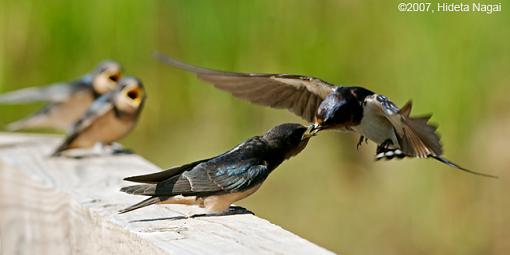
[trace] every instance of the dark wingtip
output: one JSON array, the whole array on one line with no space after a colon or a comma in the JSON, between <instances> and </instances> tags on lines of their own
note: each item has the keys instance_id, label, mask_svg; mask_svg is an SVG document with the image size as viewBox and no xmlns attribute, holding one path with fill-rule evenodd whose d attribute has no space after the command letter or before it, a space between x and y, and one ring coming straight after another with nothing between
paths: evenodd
<instances>
[{"instance_id":1,"label":"dark wingtip","mask_svg":"<svg viewBox=\"0 0 510 255\"><path fill-rule=\"evenodd\" d=\"M155 51L153 54L153 57L163 63L167 65L175 67L184 69L186 70L190 68L190 66L179 61L169 56L159 52Z\"/></svg>"},{"instance_id":2,"label":"dark wingtip","mask_svg":"<svg viewBox=\"0 0 510 255\"><path fill-rule=\"evenodd\" d=\"M136 176L131 176L129 177L123 178L123 180L128 181L132 181L132 179Z\"/></svg>"},{"instance_id":3,"label":"dark wingtip","mask_svg":"<svg viewBox=\"0 0 510 255\"><path fill-rule=\"evenodd\" d=\"M149 198L144 200L140 202L126 208L118 211L119 214L123 214L131 211L145 207L151 205L155 204L161 201L162 200L158 197L151 197Z\"/></svg>"},{"instance_id":4,"label":"dark wingtip","mask_svg":"<svg viewBox=\"0 0 510 255\"><path fill-rule=\"evenodd\" d=\"M430 156L433 158L447 165L458 169L472 174L485 177L498 179L499 178L498 176L482 173L470 170L460 166L453 162L452 162L445 158L441 156Z\"/></svg>"},{"instance_id":5,"label":"dark wingtip","mask_svg":"<svg viewBox=\"0 0 510 255\"><path fill-rule=\"evenodd\" d=\"M119 209L118 214L123 214L129 212L129 210L123 209L121 210L120 211Z\"/></svg>"},{"instance_id":6,"label":"dark wingtip","mask_svg":"<svg viewBox=\"0 0 510 255\"><path fill-rule=\"evenodd\" d=\"M53 152L50 156L51 158L60 157L62 155L62 151L61 150L57 150Z\"/></svg>"},{"instance_id":7,"label":"dark wingtip","mask_svg":"<svg viewBox=\"0 0 510 255\"><path fill-rule=\"evenodd\" d=\"M153 55L153 57L161 61L165 60L166 58L167 60L167 56L162 53L158 51L154 51L152 55Z\"/></svg>"}]
</instances>

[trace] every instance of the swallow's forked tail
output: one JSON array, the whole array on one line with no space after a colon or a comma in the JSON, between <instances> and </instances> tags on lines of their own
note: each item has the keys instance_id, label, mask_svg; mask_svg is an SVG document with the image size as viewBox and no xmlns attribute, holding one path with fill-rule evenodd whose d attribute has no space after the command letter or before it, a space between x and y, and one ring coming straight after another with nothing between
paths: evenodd
<instances>
[{"instance_id":1,"label":"swallow's forked tail","mask_svg":"<svg viewBox=\"0 0 510 255\"><path fill-rule=\"evenodd\" d=\"M151 205L156 204L162 201L160 197L151 197L149 198L144 200L140 202L126 208L121 210L119 210L119 214L127 213L128 212L134 210Z\"/></svg>"},{"instance_id":2,"label":"swallow's forked tail","mask_svg":"<svg viewBox=\"0 0 510 255\"><path fill-rule=\"evenodd\" d=\"M486 177L495 178L499 178L498 176L482 173L470 170L460 166L456 164L441 156L429 156L447 165L466 172L477 175Z\"/></svg>"},{"instance_id":3,"label":"swallow's forked tail","mask_svg":"<svg viewBox=\"0 0 510 255\"><path fill-rule=\"evenodd\" d=\"M137 195L144 195L151 196L151 197L129 207L119 211L120 214L124 213L137 209L154 204L156 204L162 201L162 199L163 198L154 196L156 187L156 184L143 184L139 185L134 185L123 187L122 187L120 191L123 192L130 194Z\"/></svg>"},{"instance_id":4,"label":"swallow's forked tail","mask_svg":"<svg viewBox=\"0 0 510 255\"><path fill-rule=\"evenodd\" d=\"M449 160L442 156L438 156L430 155L427 157L433 158L439 161L440 162L457 169L463 171L476 175L493 178L499 178L498 176L482 173L470 170L460 166L457 164ZM415 156L409 156L404 153L399 149L386 149L386 150L377 154L375 160L377 161L383 159L390 160L396 158L401 159L407 157L413 158Z\"/></svg>"}]
</instances>

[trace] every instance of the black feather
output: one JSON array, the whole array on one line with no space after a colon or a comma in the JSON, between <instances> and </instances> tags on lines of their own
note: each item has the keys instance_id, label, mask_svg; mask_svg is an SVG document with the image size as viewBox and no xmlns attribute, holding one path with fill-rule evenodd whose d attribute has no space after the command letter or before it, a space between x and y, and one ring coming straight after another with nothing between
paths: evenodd
<instances>
[{"instance_id":1,"label":"black feather","mask_svg":"<svg viewBox=\"0 0 510 255\"><path fill-rule=\"evenodd\" d=\"M156 204L166 199L167 198L157 197L151 197L149 198L144 200L138 203L121 210L119 210L119 214L127 213L128 212L134 210L151 205Z\"/></svg>"},{"instance_id":2,"label":"black feather","mask_svg":"<svg viewBox=\"0 0 510 255\"><path fill-rule=\"evenodd\" d=\"M493 178L499 178L498 176L482 173L470 170L462 167L456 164L441 156L430 156L433 158L447 165L458 169L469 173L481 176Z\"/></svg>"}]
</instances>

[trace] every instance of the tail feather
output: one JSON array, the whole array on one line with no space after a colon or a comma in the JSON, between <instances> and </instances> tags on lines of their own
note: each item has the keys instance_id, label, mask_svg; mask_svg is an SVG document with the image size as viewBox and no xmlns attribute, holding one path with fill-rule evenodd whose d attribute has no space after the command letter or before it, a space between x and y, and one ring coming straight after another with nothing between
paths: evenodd
<instances>
[{"instance_id":1,"label":"tail feather","mask_svg":"<svg viewBox=\"0 0 510 255\"><path fill-rule=\"evenodd\" d=\"M460 166L453 162L452 162L445 158L441 156L430 156L433 158L451 167L453 167L462 171L463 171L476 175L493 178L499 178L498 176L482 173L470 170Z\"/></svg>"},{"instance_id":2,"label":"tail feather","mask_svg":"<svg viewBox=\"0 0 510 255\"><path fill-rule=\"evenodd\" d=\"M51 155L51 157L57 157L61 155L62 155L63 152L69 149L71 149L71 146L70 146L73 140L73 138L71 137L67 137L62 144L59 145Z\"/></svg>"},{"instance_id":3,"label":"tail feather","mask_svg":"<svg viewBox=\"0 0 510 255\"><path fill-rule=\"evenodd\" d=\"M6 126L6 130L11 131L17 131L21 129L32 128L44 127L49 126L49 123L47 123L45 116L36 115L32 115L32 116L10 123Z\"/></svg>"},{"instance_id":4,"label":"tail feather","mask_svg":"<svg viewBox=\"0 0 510 255\"><path fill-rule=\"evenodd\" d=\"M440 162L457 169L463 171L476 175L493 178L499 178L498 176L482 173L470 170L460 166L459 165L455 163L450 161L442 156L438 156L430 155L428 157L434 158ZM384 159L389 160L397 158L397 159L401 159L407 157L413 157L415 156L407 155L404 153L399 149L388 149L385 151L381 152L376 155L375 160L378 161Z\"/></svg>"},{"instance_id":5,"label":"tail feather","mask_svg":"<svg viewBox=\"0 0 510 255\"><path fill-rule=\"evenodd\" d=\"M119 214L127 213L128 212L144 207L151 205L156 204L162 201L163 200L159 197L151 197L149 198L144 200L140 202L121 210L119 210Z\"/></svg>"},{"instance_id":6,"label":"tail feather","mask_svg":"<svg viewBox=\"0 0 510 255\"><path fill-rule=\"evenodd\" d=\"M48 104L38 111L29 116L19 120L11 123L7 125L6 129L9 131L16 131L21 129L30 128L36 128L53 127L57 128L61 127L60 123L53 118L51 118L52 110L55 104Z\"/></svg>"},{"instance_id":7,"label":"tail feather","mask_svg":"<svg viewBox=\"0 0 510 255\"><path fill-rule=\"evenodd\" d=\"M6 126L6 130L11 132L20 130L30 126L31 118L27 118L29 119L24 119L20 120L10 123Z\"/></svg>"},{"instance_id":8,"label":"tail feather","mask_svg":"<svg viewBox=\"0 0 510 255\"><path fill-rule=\"evenodd\" d=\"M122 187L120 191L123 192L130 194L137 195L144 195L151 196L155 195L156 188L156 184L143 184L141 185L134 185L130 186Z\"/></svg>"}]
</instances>

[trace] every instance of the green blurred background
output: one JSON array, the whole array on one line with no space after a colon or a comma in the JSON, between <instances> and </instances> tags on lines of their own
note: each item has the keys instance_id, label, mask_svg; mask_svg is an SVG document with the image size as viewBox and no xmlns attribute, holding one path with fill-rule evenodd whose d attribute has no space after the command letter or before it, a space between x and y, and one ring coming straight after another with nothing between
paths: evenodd
<instances>
[{"instance_id":1,"label":"green blurred background","mask_svg":"<svg viewBox=\"0 0 510 255\"><path fill-rule=\"evenodd\" d=\"M475 13L402 13L397 11L398 2L373 0L369 1L274 1L137 1L133 0L45 1L21 1L3 0L0 4L0 91L72 79L90 70L102 59L115 59L123 64L127 74L138 76L145 82L149 97L138 128L122 143L161 167L174 166L220 153L253 135L261 134L271 127L284 122L304 122L287 111L268 109L239 100L196 79L193 75L163 65L152 58L152 52L158 50L192 64L232 71L308 74L339 84L359 84L386 95L399 105L412 98L415 114L434 113L433 122L438 123L447 157L467 167L501 176L499 180L486 179L454 170L431 160L406 160L377 163L373 161L375 147L372 143L356 151L357 136L347 133L325 132L313 139L305 151L276 170L256 194L239 203L257 214L333 251L348 254L509 254L510 250L510 168L508 144L510 140L509 84L510 80L510 3L502 2L503 12L490 15ZM34 112L41 104L21 106L1 106L0 125Z\"/></svg>"}]
</instances>

